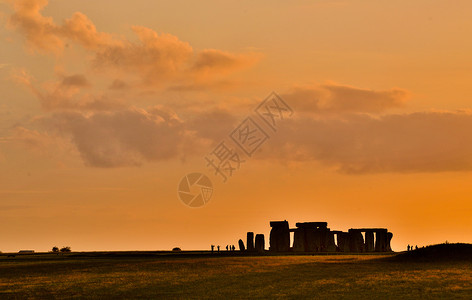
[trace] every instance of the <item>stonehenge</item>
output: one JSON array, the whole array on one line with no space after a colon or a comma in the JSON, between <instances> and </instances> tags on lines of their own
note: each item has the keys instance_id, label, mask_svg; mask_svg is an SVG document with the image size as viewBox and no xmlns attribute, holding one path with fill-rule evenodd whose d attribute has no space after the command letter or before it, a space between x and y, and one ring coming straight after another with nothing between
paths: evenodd
<instances>
[{"instance_id":1,"label":"stonehenge","mask_svg":"<svg viewBox=\"0 0 472 300\"><path fill-rule=\"evenodd\" d=\"M346 232L335 230L331 230L328 226L327 222L304 222L296 223L294 228L290 228L288 223L285 219L284 221L271 221L270 224L271 229L269 237L269 251L274 252L287 252L291 251L301 253L330 252L360 253L379 252L391 252L391 241L394 235L385 228L351 228ZM263 234L256 234L254 243L254 232L247 232L247 238L246 251L262 253L265 251L265 239ZM240 251L245 251L243 240L239 240ZM293 233L293 242L291 242L291 233Z\"/></svg>"},{"instance_id":2,"label":"stonehenge","mask_svg":"<svg viewBox=\"0 0 472 300\"><path fill-rule=\"evenodd\" d=\"M351 228L348 232L336 231L332 231L327 226L327 222L312 222L296 223L296 228L289 228L288 221L274 221L270 223L271 228L269 250L281 252L287 251L302 252L352 252L356 253L369 252L392 252L390 244L393 234L384 228L361 228L357 229ZM290 233L293 232L293 244L290 248Z\"/></svg>"}]
</instances>

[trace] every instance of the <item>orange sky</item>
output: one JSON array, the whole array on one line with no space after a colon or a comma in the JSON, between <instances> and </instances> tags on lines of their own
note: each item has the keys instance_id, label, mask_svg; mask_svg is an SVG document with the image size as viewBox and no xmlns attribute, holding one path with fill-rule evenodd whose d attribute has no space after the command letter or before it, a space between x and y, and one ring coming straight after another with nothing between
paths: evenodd
<instances>
[{"instance_id":1,"label":"orange sky","mask_svg":"<svg viewBox=\"0 0 472 300\"><path fill-rule=\"evenodd\" d=\"M287 219L292 226L301 221L326 221L332 230L346 230L352 227L387 227L393 234L393 250L404 250L407 244L425 245L442 242L471 242L472 103L472 49L471 1L327 1L132 1L90 1L4 0L0 2L0 90L0 250L4 252L22 249L48 250L53 246L71 246L73 250L140 250L169 249L177 245L184 249L208 249L210 244L234 244L249 231L269 235L269 221ZM295 112L225 184L207 168L204 158L221 140L229 140L229 134L272 90L280 94ZM198 209L187 208L177 197L177 184L189 172L205 172L215 185L210 203Z\"/></svg>"}]
</instances>

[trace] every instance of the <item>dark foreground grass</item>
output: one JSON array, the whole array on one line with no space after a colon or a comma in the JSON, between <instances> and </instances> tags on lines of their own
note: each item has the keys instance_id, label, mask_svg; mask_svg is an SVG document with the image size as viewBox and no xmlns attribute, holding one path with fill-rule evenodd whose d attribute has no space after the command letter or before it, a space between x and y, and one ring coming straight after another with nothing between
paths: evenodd
<instances>
[{"instance_id":1,"label":"dark foreground grass","mask_svg":"<svg viewBox=\"0 0 472 300\"><path fill-rule=\"evenodd\" d=\"M0 298L49 298L183 298L287 298L298 299L302 298L333 299L339 298L356 299L362 298L373 299L448 298L472 298L472 263L468 261L415 263L394 261L376 256L273 256L248 257L158 256L107 257L103 255L77 257L73 255L58 256L57 255L39 255L10 257L0 256Z\"/></svg>"}]
</instances>

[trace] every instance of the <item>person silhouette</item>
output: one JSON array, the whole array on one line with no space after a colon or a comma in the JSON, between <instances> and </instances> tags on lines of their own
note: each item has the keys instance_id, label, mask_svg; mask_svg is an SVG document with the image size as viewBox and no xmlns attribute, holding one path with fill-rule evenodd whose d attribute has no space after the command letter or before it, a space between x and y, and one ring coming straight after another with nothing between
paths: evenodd
<instances>
[{"instance_id":1,"label":"person silhouette","mask_svg":"<svg viewBox=\"0 0 472 300\"><path fill-rule=\"evenodd\" d=\"M235 245L232 245L232 251L235 251Z\"/></svg>"},{"instance_id":2,"label":"person silhouette","mask_svg":"<svg viewBox=\"0 0 472 300\"><path fill-rule=\"evenodd\" d=\"M228 245L226 245L226 251L228 251Z\"/></svg>"},{"instance_id":3,"label":"person silhouette","mask_svg":"<svg viewBox=\"0 0 472 300\"><path fill-rule=\"evenodd\" d=\"M418 246L416 244L415 249L416 250L418 250Z\"/></svg>"},{"instance_id":4,"label":"person silhouette","mask_svg":"<svg viewBox=\"0 0 472 300\"><path fill-rule=\"evenodd\" d=\"M219 253L220 249L220 245L217 246L217 250Z\"/></svg>"},{"instance_id":5,"label":"person silhouette","mask_svg":"<svg viewBox=\"0 0 472 300\"><path fill-rule=\"evenodd\" d=\"M407 250L408 251L410 251L410 245L408 243Z\"/></svg>"},{"instance_id":6,"label":"person silhouette","mask_svg":"<svg viewBox=\"0 0 472 300\"><path fill-rule=\"evenodd\" d=\"M214 251L214 247L216 246L212 245L211 246L211 251L213 254Z\"/></svg>"}]
</instances>

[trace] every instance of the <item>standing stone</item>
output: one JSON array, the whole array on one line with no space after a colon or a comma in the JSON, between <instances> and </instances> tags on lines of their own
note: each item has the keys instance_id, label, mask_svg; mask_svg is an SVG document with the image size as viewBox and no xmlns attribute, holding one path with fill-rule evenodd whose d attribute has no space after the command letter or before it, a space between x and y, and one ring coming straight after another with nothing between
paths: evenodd
<instances>
[{"instance_id":1,"label":"standing stone","mask_svg":"<svg viewBox=\"0 0 472 300\"><path fill-rule=\"evenodd\" d=\"M294 238L293 247L293 251L300 252L305 252L306 250L306 242L305 229L303 228L297 228L294 232Z\"/></svg>"},{"instance_id":2,"label":"standing stone","mask_svg":"<svg viewBox=\"0 0 472 300\"><path fill-rule=\"evenodd\" d=\"M238 244L239 244L239 248L241 252L245 251L244 241L243 243L242 239L239 239Z\"/></svg>"},{"instance_id":3,"label":"standing stone","mask_svg":"<svg viewBox=\"0 0 472 300\"><path fill-rule=\"evenodd\" d=\"M375 248L375 252L386 252L387 250L387 229L378 229L380 230L376 230L376 237Z\"/></svg>"},{"instance_id":4,"label":"standing stone","mask_svg":"<svg viewBox=\"0 0 472 300\"><path fill-rule=\"evenodd\" d=\"M363 233L359 230L353 229L349 229L349 236L350 234L349 241L350 239L349 247L351 252L363 252L364 250L364 240L362 234Z\"/></svg>"},{"instance_id":5,"label":"standing stone","mask_svg":"<svg viewBox=\"0 0 472 300\"><path fill-rule=\"evenodd\" d=\"M316 227L312 227L310 228L305 228L305 251L308 252L315 252L316 248Z\"/></svg>"},{"instance_id":6,"label":"standing stone","mask_svg":"<svg viewBox=\"0 0 472 300\"><path fill-rule=\"evenodd\" d=\"M331 252L336 252L336 245L334 239L334 233L332 232L328 229L326 232L326 242L325 240L326 250L324 251Z\"/></svg>"},{"instance_id":7,"label":"standing stone","mask_svg":"<svg viewBox=\"0 0 472 300\"><path fill-rule=\"evenodd\" d=\"M296 223L296 228L295 233L297 237L297 242L294 241L294 251L313 252L315 251L315 233L316 229L320 226L320 223L324 224L324 222L305 222L301 223ZM294 237L295 239L295 234Z\"/></svg>"},{"instance_id":8,"label":"standing stone","mask_svg":"<svg viewBox=\"0 0 472 300\"><path fill-rule=\"evenodd\" d=\"M318 252L324 251L323 250L323 233L321 229L316 229L315 231L314 229L313 240L313 251Z\"/></svg>"},{"instance_id":9,"label":"standing stone","mask_svg":"<svg viewBox=\"0 0 472 300\"><path fill-rule=\"evenodd\" d=\"M366 230L365 233L365 251L368 252L372 252L375 250L374 245L374 232L371 230Z\"/></svg>"},{"instance_id":10,"label":"standing stone","mask_svg":"<svg viewBox=\"0 0 472 300\"><path fill-rule=\"evenodd\" d=\"M254 233L252 232L247 232L247 249L248 251L252 251L256 250L254 248Z\"/></svg>"},{"instance_id":11,"label":"standing stone","mask_svg":"<svg viewBox=\"0 0 472 300\"><path fill-rule=\"evenodd\" d=\"M273 221L269 223L272 228L270 234L269 245L270 243L269 250L272 251L279 251L284 252L289 251L290 247L290 232L289 225L287 221Z\"/></svg>"},{"instance_id":12,"label":"standing stone","mask_svg":"<svg viewBox=\"0 0 472 300\"><path fill-rule=\"evenodd\" d=\"M331 251L336 251L336 246L334 242L334 237L327 226L327 222L304 222L302 223L296 223L297 229L294 229L294 239L293 250L299 252L308 252Z\"/></svg>"},{"instance_id":13,"label":"standing stone","mask_svg":"<svg viewBox=\"0 0 472 300\"><path fill-rule=\"evenodd\" d=\"M264 252L265 248L265 239L263 234L256 234L255 239L255 250L258 252Z\"/></svg>"},{"instance_id":14,"label":"standing stone","mask_svg":"<svg viewBox=\"0 0 472 300\"><path fill-rule=\"evenodd\" d=\"M393 237L393 233L389 232L387 234L386 247L386 251L390 252L392 251L391 246L391 240Z\"/></svg>"},{"instance_id":15,"label":"standing stone","mask_svg":"<svg viewBox=\"0 0 472 300\"><path fill-rule=\"evenodd\" d=\"M337 234L337 241L338 247L340 252L350 252L350 250L349 243L350 245L349 238L349 233L345 232L341 232Z\"/></svg>"}]
</instances>

